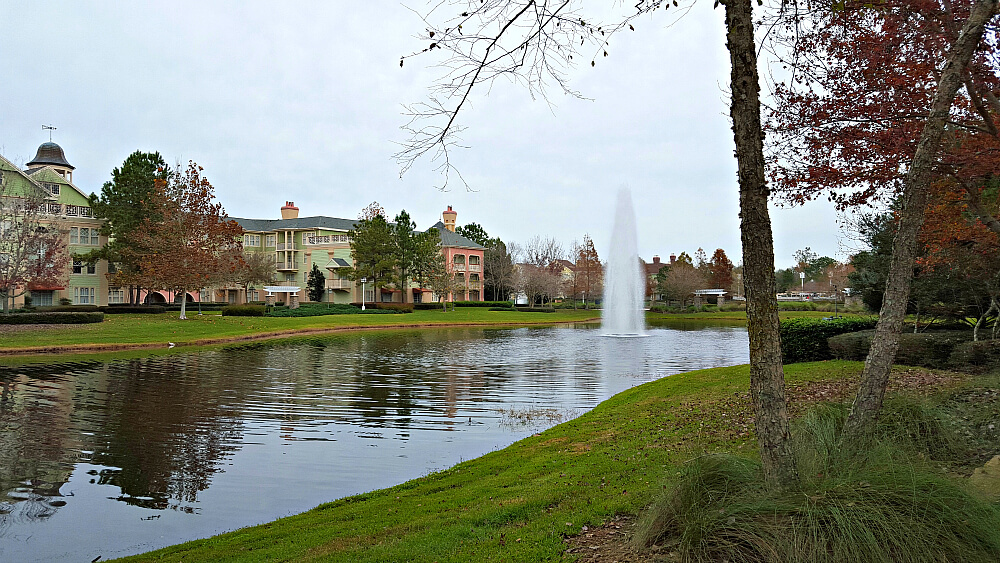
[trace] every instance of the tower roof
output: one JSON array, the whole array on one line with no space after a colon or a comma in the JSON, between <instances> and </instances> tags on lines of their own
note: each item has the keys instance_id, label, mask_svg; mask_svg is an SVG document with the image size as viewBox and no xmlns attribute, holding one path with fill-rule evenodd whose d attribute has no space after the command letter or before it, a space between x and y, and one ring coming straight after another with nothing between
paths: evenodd
<instances>
[{"instance_id":1,"label":"tower roof","mask_svg":"<svg viewBox=\"0 0 1000 563\"><path fill-rule=\"evenodd\" d=\"M39 147L33 160L27 163L27 166L38 165L56 165L65 167L71 170L75 169L66 159L62 148L57 144L53 142L46 142L39 146Z\"/></svg>"}]
</instances>

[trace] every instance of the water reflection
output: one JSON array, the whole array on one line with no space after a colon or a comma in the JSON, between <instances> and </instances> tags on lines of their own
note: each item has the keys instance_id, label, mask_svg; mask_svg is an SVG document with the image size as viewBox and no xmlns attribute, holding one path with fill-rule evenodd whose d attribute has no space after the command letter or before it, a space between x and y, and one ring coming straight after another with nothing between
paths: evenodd
<instances>
[{"instance_id":1,"label":"water reflection","mask_svg":"<svg viewBox=\"0 0 1000 563\"><path fill-rule=\"evenodd\" d=\"M39 561L120 556L298 512L334 498L400 482L501 447L633 385L683 370L746 362L746 331L729 327L698 331L654 330L644 339L605 339L588 327L573 329L454 329L344 335L280 345L255 344L196 353L116 361L0 367L0 556L0 560Z\"/></svg>"}]
</instances>

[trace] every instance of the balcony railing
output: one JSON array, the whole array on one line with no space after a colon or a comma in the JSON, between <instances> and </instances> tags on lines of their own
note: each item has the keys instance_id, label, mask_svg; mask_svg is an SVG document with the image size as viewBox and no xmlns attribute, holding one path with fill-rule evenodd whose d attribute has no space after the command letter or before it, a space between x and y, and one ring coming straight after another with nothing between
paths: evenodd
<instances>
[{"instance_id":1,"label":"balcony railing","mask_svg":"<svg viewBox=\"0 0 1000 563\"><path fill-rule=\"evenodd\" d=\"M86 206L66 205L51 203L46 203L43 211L49 215L59 215L67 217L84 217L88 218L93 217L93 214L91 208Z\"/></svg>"},{"instance_id":2,"label":"balcony railing","mask_svg":"<svg viewBox=\"0 0 1000 563\"><path fill-rule=\"evenodd\" d=\"M466 270L466 265L464 264L454 264L452 269L456 272L465 272Z\"/></svg>"},{"instance_id":3,"label":"balcony railing","mask_svg":"<svg viewBox=\"0 0 1000 563\"><path fill-rule=\"evenodd\" d=\"M278 262L276 265L276 269L280 271L294 271L299 269L299 263L294 261L292 262Z\"/></svg>"},{"instance_id":4,"label":"balcony railing","mask_svg":"<svg viewBox=\"0 0 1000 563\"><path fill-rule=\"evenodd\" d=\"M278 251L293 251L297 249L294 243L278 243L276 249Z\"/></svg>"},{"instance_id":5,"label":"balcony railing","mask_svg":"<svg viewBox=\"0 0 1000 563\"><path fill-rule=\"evenodd\" d=\"M349 236L345 234L343 235L334 235L312 236L305 237L305 245L317 245L337 243L343 243L350 242Z\"/></svg>"},{"instance_id":6,"label":"balcony railing","mask_svg":"<svg viewBox=\"0 0 1000 563\"><path fill-rule=\"evenodd\" d=\"M342 279L332 279L327 281L326 285L328 289L343 290L350 290L354 286L354 282L350 280Z\"/></svg>"},{"instance_id":7,"label":"balcony railing","mask_svg":"<svg viewBox=\"0 0 1000 563\"><path fill-rule=\"evenodd\" d=\"M481 282L477 281L469 281L467 285L468 289L478 290L481 286Z\"/></svg>"},{"instance_id":8,"label":"balcony railing","mask_svg":"<svg viewBox=\"0 0 1000 563\"><path fill-rule=\"evenodd\" d=\"M478 264L470 264L469 267L469 271L474 272L480 272L482 267Z\"/></svg>"}]
</instances>

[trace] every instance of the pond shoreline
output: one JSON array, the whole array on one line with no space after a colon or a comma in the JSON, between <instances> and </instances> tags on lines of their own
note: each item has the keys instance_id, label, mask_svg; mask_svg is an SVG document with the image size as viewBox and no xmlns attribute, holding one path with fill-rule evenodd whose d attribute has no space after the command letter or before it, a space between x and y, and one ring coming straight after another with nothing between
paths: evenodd
<instances>
[{"instance_id":1,"label":"pond shoreline","mask_svg":"<svg viewBox=\"0 0 1000 563\"><path fill-rule=\"evenodd\" d=\"M102 343L59 345L13 348L0 348L0 356L8 357L53 354L104 352L182 347L208 346L222 344L274 340L291 337L321 335L358 331L370 331L400 329L431 328L488 327L496 328L534 326L553 326L600 321L600 317L591 317L586 319L549 321L541 320L533 320L529 322L502 322L498 323L484 322L428 323L407 323L383 325L352 325L321 328L310 327L215 338L207 338L176 342ZM16 325L20 327L27 326L37 327L41 330L50 325Z\"/></svg>"}]
</instances>

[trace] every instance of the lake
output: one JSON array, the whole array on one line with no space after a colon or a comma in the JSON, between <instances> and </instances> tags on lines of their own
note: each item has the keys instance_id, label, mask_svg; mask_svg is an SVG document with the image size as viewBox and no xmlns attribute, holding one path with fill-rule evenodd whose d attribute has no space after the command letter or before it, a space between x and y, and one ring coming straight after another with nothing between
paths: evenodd
<instances>
[{"instance_id":1,"label":"lake","mask_svg":"<svg viewBox=\"0 0 1000 563\"><path fill-rule=\"evenodd\" d=\"M749 362L746 328L721 326L651 327L645 338L603 338L595 324L572 327L496 329L471 328L376 331L118 360L14 365L0 368L0 561L88 561L129 555L298 513L330 500L401 483L493 451L580 414L622 390L678 372Z\"/></svg>"}]
</instances>

